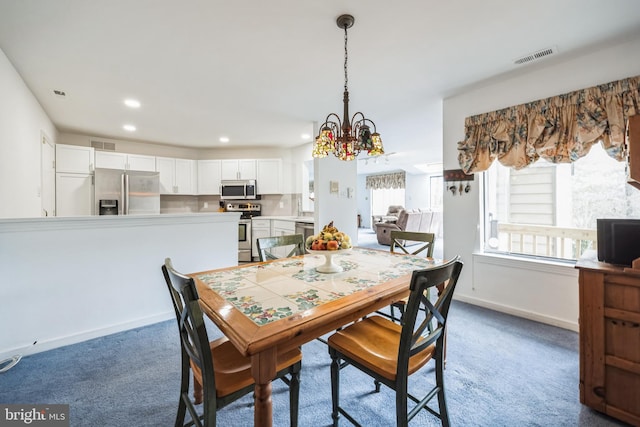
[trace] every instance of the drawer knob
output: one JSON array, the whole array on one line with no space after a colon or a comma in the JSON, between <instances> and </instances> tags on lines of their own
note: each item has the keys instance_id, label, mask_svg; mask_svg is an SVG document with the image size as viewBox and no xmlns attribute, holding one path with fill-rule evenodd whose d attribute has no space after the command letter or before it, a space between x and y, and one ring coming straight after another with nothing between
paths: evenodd
<instances>
[{"instance_id":1,"label":"drawer knob","mask_svg":"<svg viewBox=\"0 0 640 427\"><path fill-rule=\"evenodd\" d=\"M597 387L594 387L593 390L594 394L598 396L598 397L605 398L606 393L605 392L605 388L601 386Z\"/></svg>"}]
</instances>

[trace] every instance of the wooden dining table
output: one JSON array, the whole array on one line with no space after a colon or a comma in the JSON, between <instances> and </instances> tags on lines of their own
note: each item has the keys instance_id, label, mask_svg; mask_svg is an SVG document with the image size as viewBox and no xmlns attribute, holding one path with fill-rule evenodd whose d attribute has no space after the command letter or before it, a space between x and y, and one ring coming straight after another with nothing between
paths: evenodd
<instances>
[{"instance_id":1,"label":"wooden dining table","mask_svg":"<svg viewBox=\"0 0 640 427\"><path fill-rule=\"evenodd\" d=\"M343 270L336 273L320 273L315 268L327 263L324 255L314 254L188 274L196 280L202 310L243 355L251 358L255 389L254 426L272 426L271 380L276 374L276 351L297 347L367 315L407 296L412 271L441 265L442 261L411 255L394 254L384 251L360 248L346 251L338 251L333 254L332 262Z\"/></svg>"}]
</instances>

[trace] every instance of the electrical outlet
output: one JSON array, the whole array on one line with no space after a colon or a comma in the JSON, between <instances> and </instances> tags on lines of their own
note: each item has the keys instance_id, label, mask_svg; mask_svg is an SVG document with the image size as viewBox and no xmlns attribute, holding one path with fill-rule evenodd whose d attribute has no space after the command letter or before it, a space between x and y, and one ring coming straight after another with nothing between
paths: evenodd
<instances>
[{"instance_id":1,"label":"electrical outlet","mask_svg":"<svg viewBox=\"0 0 640 427\"><path fill-rule=\"evenodd\" d=\"M205 209L208 208L209 204L208 206L208 202L204 202L204 207Z\"/></svg>"},{"instance_id":2,"label":"electrical outlet","mask_svg":"<svg viewBox=\"0 0 640 427\"><path fill-rule=\"evenodd\" d=\"M279 208L284 208L284 202L280 201L282 202L279 202Z\"/></svg>"}]
</instances>

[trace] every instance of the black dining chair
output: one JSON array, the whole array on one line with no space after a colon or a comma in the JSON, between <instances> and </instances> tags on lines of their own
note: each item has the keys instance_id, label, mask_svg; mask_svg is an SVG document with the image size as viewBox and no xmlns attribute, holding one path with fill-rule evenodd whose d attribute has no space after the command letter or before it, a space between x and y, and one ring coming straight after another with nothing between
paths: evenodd
<instances>
[{"instance_id":1,"label":"black dining chair","mask_svg":"<svg viewBox=\"0 0 640 427\"><path fill-rule=\"evenodd\" d=\"M172 265L171 261L168 257L161 268L171 296L179 328L181 343L181 374L180 397L175 426L215 427L217 410L254 391L255 384L251 372L251 360L240 353L226 337L209 342L204 320L194 279L177 272ZM290 426L298 426L299 379L302 355L300 349L296 348L292 350L277 353L277 373L275 379L280 379L289 385L290 411ZM188 397L191 370L194 381L194 397L193 401ZM188 409L191 420L185 423L185 417ZM202 410L199 414L195 405L202 403Z\"/></svg>"},{"instance_id":2,"label":"black dining chair","mask_svg":"<svg viewBox=\"0 0 640 427\"><path fill-rule=\"evenodd\" d=\"M433 257L435 241L435 233L399 231L395 230L390 233L391 244L390 247L390 253L395 253L415 255L423 255L429 258ZM407 299L405 298L390 305L390 315L392 320L399 321L403 315ZM400 311L400 316L396 318L395 311L396 308ZM418 248L408 248L419 242ZM427 289L427 297L430 298L430 291Z\"/></svg>"},{"instance_id":3,"label":"black dining chair","mask_svg":"<svg viewBox=\"0 0 640 427\"><path fill-rule=\"evenodd\" d=\"M264 261L273 260L281 258L288 258L294 256L305 254L304 243L304 238L302 234L290 235L276 236L256 239L260 261ZM273 249L294 245L293 248L284 256L277 256L273 253Z\"/></svg>"},{"instance_id":4,"label":"black dining chair","mask_svg":"<svg viewBox=\"0 0 640 427\"><path fill-rule=\"evenodd\" d=\"M424 408L440 419L442 426L446 427L450 425L445 397L444 374L444 331L451 301L463 264L458 257L440 266L413 272L410 287L410 294L401 325L387 318L376 315L364 318L336 332L329 337L328 342L331 359L332 414L333 425L337 426L341 414L355 425L359 426L358 422L339 404L340 371L350 365L373 377L378 393L381 382L395 391L396 421L397 426L407 426L409 421ZM410 376L417 372L433 359L435 366L435 386L421 399L410 394L408 386ZM445 287L434 305L425 296L425 291L441 284ZM422 322L417 323L417 316L422 306L426 311L426 315ZM432 398L437 396L438 411L428 405ZM408 399L417 404L408 411Z\"/></svg>"}]
</instances>

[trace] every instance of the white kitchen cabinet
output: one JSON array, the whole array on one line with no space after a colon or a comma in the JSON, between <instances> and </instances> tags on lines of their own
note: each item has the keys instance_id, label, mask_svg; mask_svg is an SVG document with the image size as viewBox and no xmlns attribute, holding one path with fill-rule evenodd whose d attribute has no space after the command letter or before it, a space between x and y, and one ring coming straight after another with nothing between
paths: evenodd
<instances>
[{"instance_id":1,"label":"white kitchen cabinet","mask_svg":"<svg viewBox=\"0 0 640 427\"><path fill-rule=\"evenodd\" d=\"M58 172L56 175L56 216L70 216L93 215L93 201L94 188L93 181L93 174L85 173L64 173Z\"/></svg>"},{"instance_id":2,"label":"white kitchen cabinet","mask_svg":"<svg viewBox=\"0 0 640 427\"><path fill-rule=\"evenodd\" d=\"M126 154L124 153L113 152L97 151L95 154L95 163L97 168L106 168L111 169L126 170Z\"/></svg>"},{"instance_id":3,"label":"white kitchen cabinet","mask_svg":"<svg viewBox=\"0 0 640 427\"><path fill-rule=\"evenodd\" d=\"M198 195L220 195L221 169L221 160L198 160L197 169L197 173L198 177L197 181Z\"/></svg>"},{"instance_id":4,"label":"white kitchen cabinet","mask_svg":"<svg viewBox=\"0 0 640 427\"><path fill-rule=\"evenodd\" d=\"M252 226L251 230L252 236L252 256L254 260L259 260L259 255L256 240L260 238L272 237L271 230L271 220L265 219L257 219L253 218L252 221Z\"/></svg>"},{"instance_id":5,"label":"white kitchen cabinet","mask_svg":"<svg viewBox=\"0 0 640 427\"><path fill-rule=\"evenodd\" d=\"M160 157L156 157L156 170L160 175L160 194L174 194L193 195L197 193L197 164L195 160L171 158Z\"/></svg>"},{"instance_id":6,"label":"white kitchen cabinet","mask_svg":"<svg viewBox=\"0 0 640 427\"><path fill-rule=\"evenodd\" d=\"M256 179L256 160L251 160L243 159L239 160L231 159L221 160L221 179L224 180L252 179Z\"/></svg>"},{"instance_id":7,"label":"white kitchen cabinet","mask_svg":"<svg viewBox=\"0 0 640 427\"><path fill-rule=\"evenodd\" d=\"M282 163L281 159L258 159L256 162L256 173L257 194L263 195L270 194L283 194L282 187Z\"/></svg>"},{"instance_id":8,"label":"white kitchen cabinet","mask_svg":"<svg viewBox=\"0 0 640 427\"><path fill-rule=\"evenodd\" d=\"M94 169L94 148L90 147L60 144L56 144L55 149L55 158L56 172L73 173L85 174L92 173Z\"/></svg>"},{"instance_id":9,"label":"white kitchen cabinet","mask_svg":"<svg viewBox=\"0 0 640 427\"><path fill-rule=\"evenodd\" d=\"M295 221L275 220L271 220L271 236L278 236L291 235L295 234ZM294 245L289 245L271 249L271 253L278 258L282 257L286 257L291 251L294 247Z\"/></svg>"},{"instance_id":10,"label":"white kitchen cabinet","mask_svg":"<svg viewBox=\"0 0 640 427\"><path fill-rule=\"evenodd\" d=\"M289 162L282 162L282 194L300 194L302 191L302 177L301 164L296 164Z\"/></svg>"},{"instance_id":11,"label":"white kitchen cabinet","mask_svg":"<svg viewBox=\"0 0 640 427\"><path fill-rule=\"evenodd\" d=\"M152 172L155 171L155 166L156 158L152 156L115 152L99 151L95 151L95 164L97 168L103 168L123 170L148 171Z\"/></svg>"},{"instance_id":12,"label":"white kitchen cabinet","mask_svg":"<svg viewBox=\"0 0 640 427\"><path fill-rule=\"evenodd\" d=\"M142 155L134 154L127 154L127 170L138 171L142 171L155 172L155 163L156 159L155 156Z\"/></svg>"}]
</instances>

